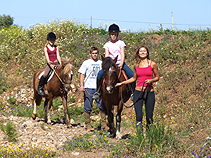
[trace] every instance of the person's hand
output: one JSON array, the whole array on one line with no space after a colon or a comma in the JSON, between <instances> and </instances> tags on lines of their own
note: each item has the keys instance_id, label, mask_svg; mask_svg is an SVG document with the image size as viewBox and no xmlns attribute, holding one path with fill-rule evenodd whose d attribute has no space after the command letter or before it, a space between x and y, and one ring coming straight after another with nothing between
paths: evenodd
<instances>
[{"instance_id":1,"label":"person's hand","mask_svg":"<svg viewBox=\"0 0 211 158\"><path fill-rule=\"evenodd\" d=\"M118 66L121 70L122 68L122 64L119 64Z\"/></svg>"},{"instance_id":2,"label":"person's hand","mask_svg":"<svg viewBox=\"0 0 211 158\"><path fill-rule=\"evenodd\" d=\"M50 66L53 70L55 65L52 64Z\"/></svg>"},{"instance_id":3,"label":"person's hand","mask_svg":"<svg viewBox=\"0 0 211 158\"><path fill-rule=\"evenodd\" d=\"M153 82L149 79L148 79L146 80L145 81L146 84L151 84Z\"/></svg>"},{"instance_id":4,"label":"person's hand","mask_svg":"<svg viewBox=\"0 0 211 158\"><path fill-rule=\"evenodd\" d=\"M81 86L79 90L80 91L85 91L84 86Z\"/></svg>"},{"instance_id":5,"label":"person's hand","mask_svg":"<svg viewBox=\"0 0 211 158\"><path fill-rule=\"evenodd\" d=\"M122 82L118 83L114 86L117 87L122 85Z\"/></svg>"}]
</instances>

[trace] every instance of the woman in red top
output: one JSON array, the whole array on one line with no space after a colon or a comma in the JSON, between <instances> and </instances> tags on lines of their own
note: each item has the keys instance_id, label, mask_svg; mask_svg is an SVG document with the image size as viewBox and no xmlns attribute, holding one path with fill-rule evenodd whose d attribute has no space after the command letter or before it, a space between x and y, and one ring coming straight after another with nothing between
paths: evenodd
<instances>
[{"instance_id":1,"label":"woman in red top","mask_svg":"<svg viewBox=\"0 0 211 158\"><path fill-rule=\"evenodd\" d=\"M38 88L38 92L40 95L44 95L44 92L43 87L45 83L46 83L49 76L50 68L51 67L53 70L57 65L61 64L61 58L59 52L59 48L55 45L54 44L56 39L56 35L52 32L50 32L49 34L48 32L47 38L48 44L44 49L45 56L48 64L45 69L43 76L41 77L39 83ZM48 65L50 65L50 67L49 67Z\"/></svg>"},{"instance_id":2,"label":"woman in red top","mask_svg":"<svg viewBox=\"0 0 211 158\"><path fill-rule=\"evenodd\" d=\"M124 84L128 84L138 80L137 83L135 90L133 99L136 115L136 123L137 131L143 132L142 121L142 116L143 118L142 112L143 102L145 102L147 129L148 129L150 124L153 123L153 114L155 102L155 96L153 86L153 82L157 82L159 79L159 74L157 64L153 61L150 60L149 56L149 52L147 48L148 47L142 46L137 51L135 57L136 61L135 68L135 72L133 76L133 77L128 80L116 84L116 86L120 86ZM144 94L143 92L146 90L146 86L148 86L147 94L147 98L143 98ZM154 79L153 77L154 74Z\"/></svg>"}]
</instances>

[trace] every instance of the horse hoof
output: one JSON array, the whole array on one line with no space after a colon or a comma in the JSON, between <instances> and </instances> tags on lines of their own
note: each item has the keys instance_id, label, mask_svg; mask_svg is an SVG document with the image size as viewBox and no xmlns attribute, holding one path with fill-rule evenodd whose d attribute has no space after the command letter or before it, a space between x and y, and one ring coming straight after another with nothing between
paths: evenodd
<instances>
[{"instance_id":1,"label":"horse hoof","mask_svg":"<svg viewBox=\"0 0 211 158\"><path fill-rule=\"evenodd\" d=\"M66 127L69 128L69 129L73 127L70 125Z\"/></svg>"},{"instance_id":2,"label":"horse hoof","mask_svg":"<svg viewBox=\"0 0 211 158\"><path fill-rule=\"evenodd\" d=\"M117 140L120 140L121 139L121 135L118 131L116 134Z\"/></svg>"},{"instance_id":3,"label":"horse hoof","mask_svg":"<svg viewBox=\"0 0 211 158\"><path fill-rule=\"evenodd\" d=\"M33 113L32 115L32 119L35 120L36 118L36 114Z\"/></svg>"},{"instance_id":4,"label":"horse hoof","mask_svg":"<svg viewBox=\"0 0 211 158\"><path fill-rule=\"evenodd\" d=\"M110 134L111 138L115 138L116 137L116 133L112 133L114 134Z\"/></svg>"}]
</instances>

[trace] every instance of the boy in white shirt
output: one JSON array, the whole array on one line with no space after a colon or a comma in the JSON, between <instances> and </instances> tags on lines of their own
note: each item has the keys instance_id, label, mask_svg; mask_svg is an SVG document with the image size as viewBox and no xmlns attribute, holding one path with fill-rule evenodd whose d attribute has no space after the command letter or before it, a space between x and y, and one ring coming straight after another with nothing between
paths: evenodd
<instances>
[{"instance_id":1,"label":"boy in white shirt","mask_svg":"<svg viewBox=\"0 0 211 158\"><path fill-rule=\"evenodd\" d=\"M94 131L94 128L91 126L90 121L90 114L92 110L93 98L92 99L93 94L97 91L96 86L96 81L98 72L102 69L102 61L98 59L99 52L97 47L91 47L90 52L90 59L85 60L78 71L80 74L80 87L79 91L84 91L84 113L86 129L89 131ZM101 117L101 130L105 130L105 131L109 129L106 124L106 116L102 106L102 100L100 99L96 101L98 108L99 106Z\"/></svg>"}]
</instances>

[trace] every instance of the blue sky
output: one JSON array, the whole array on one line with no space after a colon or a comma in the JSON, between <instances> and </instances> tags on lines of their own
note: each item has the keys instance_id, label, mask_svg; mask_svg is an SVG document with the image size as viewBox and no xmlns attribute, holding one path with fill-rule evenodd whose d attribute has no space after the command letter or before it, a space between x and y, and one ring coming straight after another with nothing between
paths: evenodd
<instances>
[{"instance_id":1,"label":"blue sky","mask_svg":"<svg viewBox=\"0 0 211 158\"><path fill-rule=\"evenodd\" d=\"M154 29L158 30L161 23L164 29L172 29L172 20L171 11L173 14L174 30L202 29L211 28L211 0L138 0L0 0L0 15L9 15L14 18L14 24L26 28L41 23L45 24L54 20L67 20L71 19L77 23L91 25L94 27L98 27L101 25L108 25L115 23L119 25L122 30L141 31L148 31Z\"/></svg>"}]
</instances>

